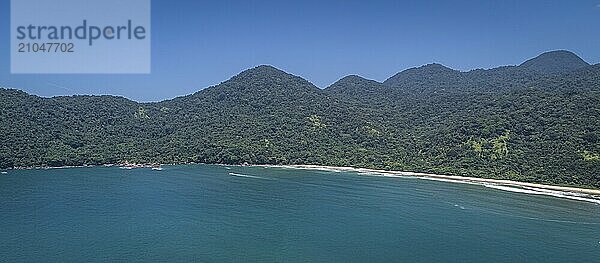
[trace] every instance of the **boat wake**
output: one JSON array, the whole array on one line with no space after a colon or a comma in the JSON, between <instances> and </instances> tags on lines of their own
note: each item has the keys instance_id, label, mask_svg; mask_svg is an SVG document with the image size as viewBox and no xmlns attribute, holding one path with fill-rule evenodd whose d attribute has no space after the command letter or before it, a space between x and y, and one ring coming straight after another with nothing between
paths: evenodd
<instances>
[{"instance_id":1,"label":"boat wake","mask_svg":"<svg viewBox=\"0 0 600 263\"><path fill-rule=\"evenodd\" d=\"M242 174L230 172L229 175L239 177L251 178L258 179L268 179L263 177L258 176Z\"/></svg>"},{"instance_id":2,"label":"boat wake","mask_svg":"<svg viewBox=\"0 0 600 263\"><path fill-rule=\"evenodd\" d=\"M452 206L460 208L461 210L465 210L465 207L457 204L455 204Z\"/></svg>"}]
</instances>

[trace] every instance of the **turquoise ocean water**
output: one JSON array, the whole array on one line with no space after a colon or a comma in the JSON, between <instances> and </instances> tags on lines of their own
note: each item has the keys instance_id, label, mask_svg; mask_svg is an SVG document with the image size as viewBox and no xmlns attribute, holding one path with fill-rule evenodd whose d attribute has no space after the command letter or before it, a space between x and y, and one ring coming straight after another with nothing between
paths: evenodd
<instances>
[{"instance_id":1,"label":"turquoise ocean water","mask_svg":"<svg viewBox=\"0 0 600 263\"><path fill-rule=\"evenodd\" d=\"M330 262L600 262L600 204L502 191L481 186L432 181L413 178L391 178L360 175L355 173L299 170L276 168L190 165L186 166L165 166L162 171L143 169L124 170L116 167L104 167L11 171L0 175L0 261L5 262Z\"/></svg>"}]
</instances>

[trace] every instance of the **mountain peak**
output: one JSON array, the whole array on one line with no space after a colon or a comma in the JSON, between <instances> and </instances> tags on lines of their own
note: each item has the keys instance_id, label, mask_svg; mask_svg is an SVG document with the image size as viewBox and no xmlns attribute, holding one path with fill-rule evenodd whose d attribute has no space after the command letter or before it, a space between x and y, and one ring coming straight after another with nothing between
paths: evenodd
<instances>
[{"instance_id":1,"label":"mountain peak","mask_svg":"<svg viewBox=\"0 0 600 263\"><path fill-rule=\"evenodd\" d=\"M243 71L230 79L212 88L213 92L223 92L230 95L237 94L238 97L257 96L273 96L298 94L308 92L316 92L320 89L308 81L300 77L288 73L269 65L261 65Z\"/></svg>"},{"instance_id":2,"label":"mountain peak","mask_svg":"<svg viewBox=\"0 0 600 263\"><path fill-rule=\"evenodd\" d=\"M382 83L372 80L367 79L357 75L349 75L340 79L325 89L335 89L344 88L350 86L363 86L367 85L372 86L382 85Z\"/></svg>"},{"instance_id":3,"label":"mountain peak","mask_svg":"<svg viewBox=\"0 0 600 263\"><path fill-rule=\"evenodd\" d=\"M418 69L436 70L451 71L456 71L439 63L430 63L417 68Z\"/></svg>"},{"instance_id":4,"label":"mountain peak","mask_svg":"<svg viewBox=\"0 0 600 263\"><path fill-rule=\"evenodd\" d=\"M556 73L564 73L571 72L584 67L588 66L590 65L574 53L570 51L564 50L557 50L543 53L536 57L528 60L521 64L519 68L537 71L539 72L551 74Z\"/></svg>"},{"instance_id":5,"label":"mountain peak","mask_svg":"<svg viewBox=\"0 0 600 263\"><path fill-rule=\"evenodd\" d=\"M349 95L363 95L367 93L371 93L379 91L383 88L383 84L379 82L372 80L367 79L357 75L348 75L337 81L325 89L327 91L333 93L341 93Z\"/></svg>"},{"instance_id":6,"label":"mountain peak","mask_svg":"<svg viewBox=\"0 0 600 263\"><path fill-rule=\"evenodd\" d=\"M246 77L259 76L280 75L291 75L282 70L270 65L260 65L249 69L244 70L234 77Z\"/></svg>"},{"instance_id":7,"label":"mountain peak","mask_svg":"<svg viewBox=\"0 0 600 263\"><path fill-rule=\"evenodd\" d=\"M408 69L401 72L398 74L403 74L405 75L417 73L418 74L442 74L453 73L457 73L459 72L455 70L445 66L439 63L431 63L422 66Z\"/></svg>"},{"instance_id":8,"label":"mountain peak","mask_svg":"<svg viewBox=\"0 0 600 263\"><path fill-rule=\"evenodd\" d=\"M396 74L385 81L384 84L392 86L400 86L402 83L426 80L442 79L453 78L458 76L460 72L456 70L447 67L441 64L437 63L430 63L432 64L422 65L424 66L407 69Z\"/></svg>"},{"instance_id":9,"label":"mountain peak","mask_svg":"<svg viewBox=\"0 0 600 263\"><path fill-rule=\"evenodd\" d=\"M349 75L340 79L333 84L331 85L335 85L337 83L350 83L365 82L369 82L373 81L374 82L373 80L369 80L358 75Z\"/></svg>"},{"instance_id":10,"label":"mountain peak","mask_svg":"<svg viewBox=\"0 0 600 263\"><path fill-rule=\"evenodd\" d=\"M276 83L293 81L300 82L304 82L309 83L308 81L298 76L293 75L288 73L273 66L269 65L260 65L255 67L245 70L241 72L224 83L238 82L254 82L259 83L263 82L268 83L266 82Z\"/></svg>"}]
</instances>

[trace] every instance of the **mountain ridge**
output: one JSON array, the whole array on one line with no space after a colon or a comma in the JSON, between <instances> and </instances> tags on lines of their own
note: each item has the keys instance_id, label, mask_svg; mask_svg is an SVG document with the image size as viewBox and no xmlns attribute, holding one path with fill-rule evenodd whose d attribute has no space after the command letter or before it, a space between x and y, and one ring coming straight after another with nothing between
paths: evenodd
<instances>
[{"instance_id":1,"label":"mountain ridge","mask_svg":"<svg viewBox=\"0 0 600 263\"><path fill-rule=\"evenodd\" d=\"M398 72L381 82L375 80L371 80L384 85L391 86L398 86L395 80L406 75L418 75L413 77L418 77L423 74L428 75L427 77L433 77L430 75L445 74L450 74L454 77L463 76L475 73L482 73L486 74L491 72L508 70L515 71L526 69L548 74L562 74L572 72L576 70L591 66L600 65L600 63L594 64L587 63L583 59L573 52L566 50L556 50L544 52L517 65L507 65L486 69L481 68L464 71L456 70L436 62L414 67L408 68ZM230 78L218 84L207 87L190 94L163 100L158 102L166 101L182 97L193 95L203 90L211 88L227 82L254 76L275 75L280 75L288 77L291 79L296 78L299 80L307 82L312 86L319 88L308 80L302 77L295 75L289 73L272 65L262 64L244 70ZM549 61L553 63L560 62L561 58L567 58L571 64L577 64L574 66L572 65L566 70L555 69L557 65L552 65L550 73L545 69L541 69L535 70L534 68L539 66L540 61ZM370 80L361 76L357 74L353 74L344 76L321 90L327 89L347 77L358 77L366 80ZM126 97L118 95L107 95L112 96ZM129 100L136 101L132 99L126 98Z\"/></svg>"},{"instance_id":2,"label":"mountain ridge","mask_svg":"<svg viewBox=\"0 0 600 263\"><path fill-rule=\"evenodd\" d=\"M521 69L517 66L466 72L457 72L439 65L430 65L411 71L409 75L423 70L441 73L422 78L417 74L402 80L399 86L388 85L354 75L344 77L325 89L319 89L308 81L270 66L260 66L245 71L219 84L189 95L159 102L139 103L120 96L61 96L45 98L15 90L0 89L0 168L27 166L52 166L121 163L165 163L266 164L312 164L359 167L471 176L532 182L584 186L600 188L600 65L591 65L567 73L553 74Z\"/></svg>"}]
</instances>

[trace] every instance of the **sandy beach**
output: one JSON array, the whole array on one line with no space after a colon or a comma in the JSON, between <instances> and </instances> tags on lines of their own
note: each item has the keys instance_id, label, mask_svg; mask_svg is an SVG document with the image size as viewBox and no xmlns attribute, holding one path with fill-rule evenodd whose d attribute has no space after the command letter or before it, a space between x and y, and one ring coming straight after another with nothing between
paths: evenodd
<instances>
[{"instance_id":1,"label":"sandy beach","mask_svg":"<svg viewBox=\"0 0 600 263\"><path fill-rule=\"evenodd\" d=\"M413 177L421 179L459 183L474 184L505 191L516 192L528 194L543 195L551 196L595 203L600 205L600 190L572 187L550 185L504 180L470 177L421 173L414 172L392 171L362 168L329 166L309 165L265 165L262 167L269 167L293 169L299 169L316 170L336 172L355 172L359 174L371 176L402 177Z\"/></svg>"}]
</instances>

